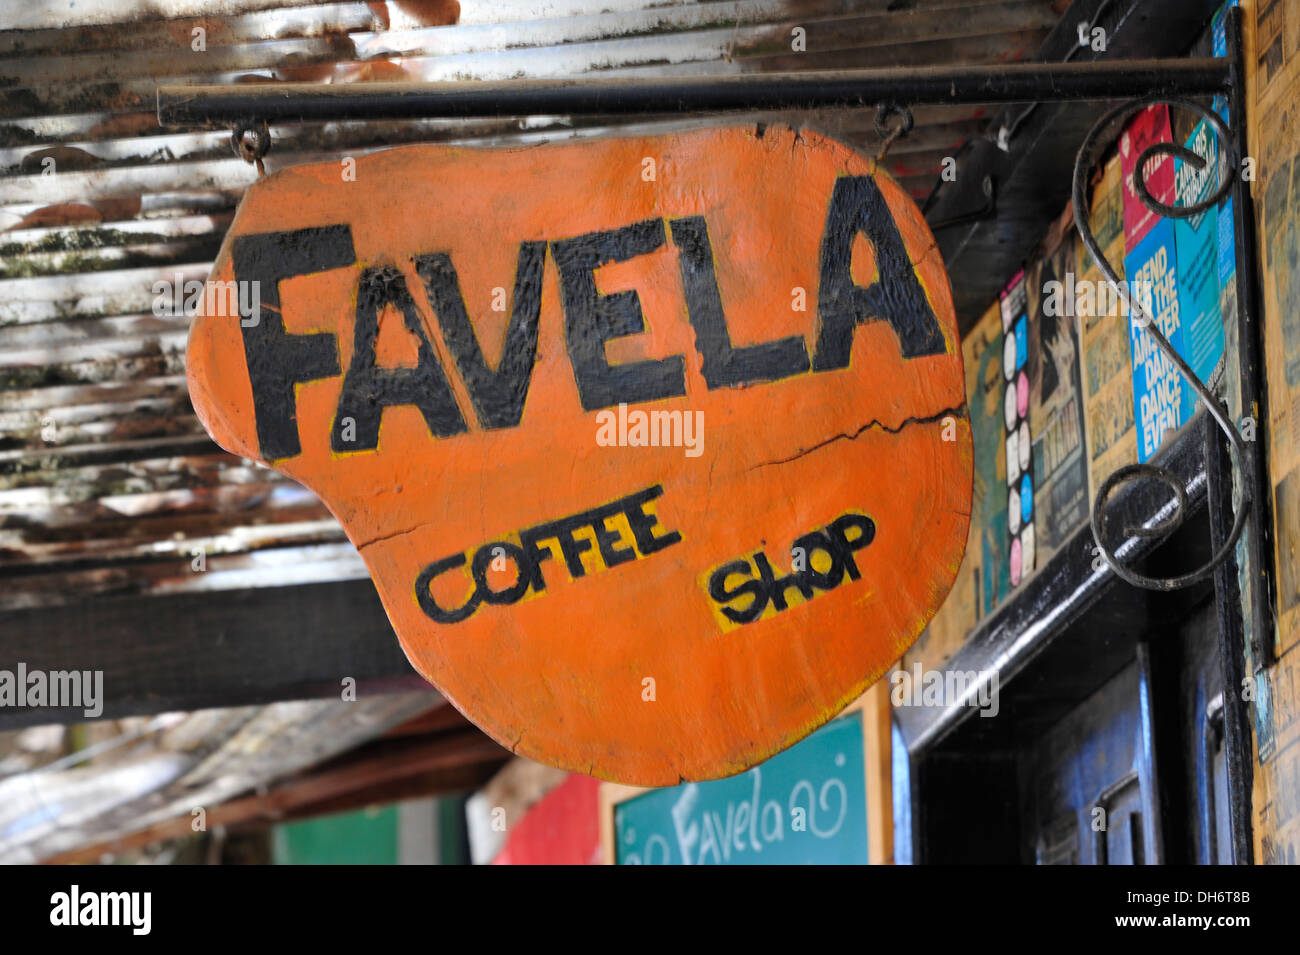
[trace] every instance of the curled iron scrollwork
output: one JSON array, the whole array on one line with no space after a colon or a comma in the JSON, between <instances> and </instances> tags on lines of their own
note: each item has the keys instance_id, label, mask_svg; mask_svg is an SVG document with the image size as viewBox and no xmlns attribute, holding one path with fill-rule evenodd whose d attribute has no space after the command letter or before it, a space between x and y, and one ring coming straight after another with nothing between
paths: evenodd
<instances>
[{"instance_id":1,"label":"curled iron scrollwork","mask_svg":"<svg viewBox=\"0 0 1300 955\"><path fill-rule=\"evenodd\" d=\"M1085 137L1076 158L1072 194L1075 225L1091 257L1124 304L1131 321L1143 328L1166 358L1175 366L1228 439L1234 464L1244 479L1239 482L1241 497L1230 532L1207 563L1192 571L1170 578L1151 578L1123 565L1104 540L1106 502L1115 489L1126 482L1144 478L1158 480L1174 491L1173 512L1166 518L1123 529L1127 537L1161 537L1177 528L1185 519L1189 504L1189 491L1172 471L1147 463L1129 465L1116 470L1099 486L1091 514L1091 527L1099 553L1120 578L1138 587L1166 591L1184 588L1208 577L1231 553L1243 531L1249 506L1249 471L1253 462L1226 408L1176 351L1141 302L1131 301L1129 291L1101 250L1091 229L1088 190L1089 177L1097 155L1115 139L1102 137L1114 127L1122 129L1124 121L1149 105L1166 104L1197 113L1209 122L1219 139L1218 189L1210 196L1197 204L1182 206L1164 204L1151 196L1144 177L1147 160L1159 155L1172 155L1202 170L1207 161L1192 150L1169 142L1154 143L1140 154L1134 167L1134 189L1141 202L1155 213L1166 218L1188 218L1210 210L1230 194L1240 162L1230 128L1217 113L1191 101L1166 97L1154 97L1126 102L1103 115Z\"/></svg>"}]
</instances>

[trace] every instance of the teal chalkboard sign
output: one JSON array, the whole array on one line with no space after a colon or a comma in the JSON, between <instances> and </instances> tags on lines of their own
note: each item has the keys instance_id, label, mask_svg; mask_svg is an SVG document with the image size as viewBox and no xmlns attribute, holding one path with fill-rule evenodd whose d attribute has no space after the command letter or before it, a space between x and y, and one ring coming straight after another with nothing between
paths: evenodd
<instances>
[{"instance_id":1,"label":"teal chalkboard sign","mask_svg":"<svg viewBox=\"0 0 1300 955\"><path fill-rule=\"evenodd\" d=\"M860 710L833 721L799 743L742 774L725 779L655 790L614 805L615 852L618 864L867 864L868 854L863 718Z\"/></svg>"}]
</instances>

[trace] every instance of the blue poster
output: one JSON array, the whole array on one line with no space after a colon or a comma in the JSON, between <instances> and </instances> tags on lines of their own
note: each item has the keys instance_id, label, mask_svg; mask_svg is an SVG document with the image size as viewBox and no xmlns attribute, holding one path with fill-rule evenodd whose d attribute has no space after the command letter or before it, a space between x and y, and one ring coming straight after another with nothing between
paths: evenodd
<instances>
[{"instance_id":1,"label":"blue poster","mask_svg":"<svg viewBox=\"0 0 1300 955\"><path fill-rule=\"evenodd\" d=\"M868 854L863 729L860 711L833 721L795 745L742 774L723 779L654 790L614 806L616 853L618 864L867 864Z\"/></svg>"},{"instance_id":2,"label":"blue poster","mask_svg":"<svg viewBox=\"0 0 1300 955\"><path fill-rule=\"evenodd\" d=\"M1218 222L1219 248L1219 281L1221 293L1229 291L1235 278L1235 245L1232 196L1230 192L1219 208ZM1227 57L1226 20L1229 9L1236 5L1236 0L1228 0L1220 8L1212 20L1212 52L1215 57ZM1214 96L1213 107L1226 124L1230 119L1226 98L1222 94ZM1223 314L1230 320L1235 320L1235 307L1230 311L1223 307ZM1216 179L1212 188L1216 191L1220 184L1217 179L1217 161L1216 157Z\"/></svg>"},{"instance_id":3,"label":"blue poster","mask_svg":"<svg viewBox=\"0 0 1300 955\"><path fill-rule=\"evenodd\" d=\"M1189 420L1193 409L1192 394L1175 365L1163 354L1134 314L1129 316L1130 344L1133 368L1134 411L1137 429L1139 461L1145 462L1155 453L1166 433L1176 430ZM1181 315L1173 220L1159 218L1136 248L1124 258L1125 273L1135 297L1148 317L1161 331L1179 355L1186 355Z\"/></svg>"},{"instance_id":4,"label":"blue poster","mask_svg":"<svg viewBox=\"0 0 1300 955\"><path fill-rule=\"evenodd\" d=\"M1175 244L1177 252L1177 276L1184 347L1180 353L1202 381L1208 382L1224 353L1224 332L1220 302L1220 275L1219 210L1215 207L1193 217L1175 220ZM1202 118L1184 145L1206 161L1200 170L1178 158L1175 165L1176 205L1189 207L1207 199L1217 190L1219 157L1218 140L1208 122Z\"/></svg>"}]
</instances>

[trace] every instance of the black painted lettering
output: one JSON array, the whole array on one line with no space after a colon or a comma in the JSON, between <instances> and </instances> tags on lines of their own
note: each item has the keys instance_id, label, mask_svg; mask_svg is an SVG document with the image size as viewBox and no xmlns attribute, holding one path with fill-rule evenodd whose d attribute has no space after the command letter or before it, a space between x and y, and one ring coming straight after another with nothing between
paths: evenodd
<instances>
[{"instance_id":1,"label":"black painted lettering","mask_svg":"<svg viewBox=\"0 0 1300 955\"><path fill-rule=\"evenodd\" d=\"M582 526L580 522L572 519L556 528L554 535L560 546L561 551L571 578L575 580L585 576L586 571L581 559L581 554L592 549L592 542L586 538L576 537L573 532L577 527Z\"/></svg>"},{"instance_id":2,"label":"black painted lettering","mask_svg":"<svg viewBox=\"0 0 1300 955\"><path fill-rule=\"evenodd\" d=\"M527 567L528 557L522 548L507 541L499 541L479 547L471 564L472 576L476 583L476 592L487 604L502 605L513 604L523 597L529 588L531 575ZM516 582L504 591L495 591L490 586L486 575L491 564L498 556L511 561L516 567Z\"/></svg>"},{"instance_id":3,"label":"black painted lettering","mask_svg":"<svg viewBox=\"0 0 1300 955\"><path fill-rule=\"evenodd\" d=\"M523 531L520 535L522 547L528 560L529 580L530 586L539 593L547 588L541 568L542 561L551 559L553 554L549 547L539 546L540 542L550 536L548 532L549 525L542 526Z\"/></svg>"},{"instance_id":4,"label":"black painted lettering","mask_svg":"<svg viewBox=\"0 0 1300 955\"><path fill-rule=\"evenodd\" d=\"M633 548L621 548L617 546L623 539L620 533L607 527L605 516L593 520L591 526L603 561L608 569L637 558L637 551Z\"/></svg>"},{"instance_id":5,"label":"black painted lettering","mask_svg":"<svg viewBox=\"0 0 1300 955\"><path fill-rule=\"evenodd\" d=\"M813 591L803 572L777 577L765 553L758 551L753 556L753 562L759 574L759 578L767 591L769 599L776 611L785 611L788 607L784 592L792 588L798 589L805 600L812 599Z\"/></svg>"},{"instance_id":6,"label":"black painted lettering","mask_svg":"<svg viewBox=\"0 0 1300 955\"><path fill-rule=\"evenodd\" d=\"M444 253L416 256L414 263L443 331L444 339L456 362L482 427L489 429L513 427L520 422L536 357L543 271L546 242L526 241L520 244L511 313L500 360L495 371L488 366L466 309L457 273L449 255Z\"/></svg>"},{"instance_id":7,"label":"black painted lettering","mask_svg":"<svg viewBox=\"0 0 1300 955\"><path fill-rule=\"evenodd\" d=\"M853 556L854 552L868 546L874 539L876 528L874 521L870 518L862 515L847 513L838 518L826 528L827 537L843 562L845 568L851 580L859 580L860 573ZM854 536L849 535L856 530Z\"/></svg>"},{"instance_id":8,"label":"black painted lettering","mask_svg":"<svg viewBox=\"0 0 1300 955\"><path fill-rule=\"evenodd\" d=\"M694 329L697 347L702 356L702 373L709 389L738 386L790 377L809 370L810 362L805 342L801 336L794 336L750 346L735 348L732 344L723 309L715 271L712 249L705 221L701 215L670 220L674 242L679 248L679 262L688 314Z\"/></svg>"},{"instance_id":9,"label":"black painted lettering","mask_svg":"<svg viewBox=\"0 0 1300 955\"><path fill-rule=\"evenodd\" d=\"M287 334L280 306L279 283L283 279L351 266L356 260L349 226L333 226L239 236L233 241L231 253L236 281L259 283L260 310L251 323L240 323L253 400L260 455L270 462L302 453L296 415L295 384L338 375L340 370L337 342L332 333Z\"/></svg>"},{"instance_id":10,"label":"black painted lettering","mask_svg":"<svg viewBox=\"0 0 1300 955\"><path fill-rule=\"evenodd\" d=\"M877 529L872 519L849 511L825 527L801 535L791 545L792 556L801 559L794 565L802 568L779 577L764 550L755 551L748 559L736 560L715 569L709 577L707 592L725 618L736 624L745 624L760 619L768 605L778 614L842 585L846 576L852 580L860 579L861 573L854 559L854 553L870 545ZM817 570L813 556L819 553L826 555L826 570ZM743 596L753 596L750 604L742 608L722 605L735 603ZM729 588L728 579L743 575L745 582ZM787 595L793 588L803 599L788 601Z\"/></svg>"},{"instance_id":11,"label":"black painted lettering","mask_svg":"<svg viewBox=\"0 0 1300 955\"><path fill-rule=\"evenodd\" d=\"M726 606L720 606L721 613L734 623L743 624L751 622L759 618L768 603L768 590L762 582L753 578L749 563L743 559L723 565L712 573L709 583L709 595L717 604L732 604L746 595L752 598L748 606L741 608ZM745 576L744 582L732 588L727 588L727 580L734 576Z\"/></svg>"},{"instance_id":12,"label":"black painted lettering","mask_svg":"<svg viewBox=\"0 0 1300 955\"><path fill-rule=\"evenodd\" d=\"M832 589L841 583L845 573L844 561L838 548L824 531L816 531L798 538L792 546L792 552L800 552L804 555L805 568L802 572L807 582L825 592ZM824 573L816 570L813 561L813 554L820 551L830 558L830 566Z\"/></svg>"},{"instance_id":13,"label":"black painted lettering","mask_svg":"<svg viewBox=\"0 0 1300 955\"><path fill-rule=\"evenodd\" d=\"M681 534L675 530L661 536L654 535L654 528L657 523L657 516L644 512L644 505L662 495L664 490L660 484L623 499L618 509L625 513L634 537L638 551L644 556L649 555L681 541Z\"/></svg>"},{"instance_id":14,"label":"black painted lettering","mask_svg":"<svg viewBox=\"0 0 1300 955\"><path fill-rule=\"evenodd\" d=\"M665 233L662 219L649 219L623 227L551 242L551 250L559 272L567 345L582 406L589 411L624 403L631 404L685 395L683 356L610 365L604 348L609 340L645 332L645 323L639 297L634 289L603 296L596 289L594 270L611 262L622 262L654 251L664 245Z\"/></svg>"},{"instance_id":15,"label":"black painted lettering","mask_svg":"<svg viewBox=\"0 0 1300 955\"><path fill-rule=\"evenodd\" d=\"M467 561L464 552L428 564L418 576L415 585L415 594L420 607L424 613L437 623L451 624L464 620L474 613L482 599L481 591L477 587L462 606L451 610L441 607L433 598L429 589L430 585L435 578L448 571L464 565Z\"/></svg>"},{"instance_id":16,"label":"black painted lettering","mask_svg":"<svg viewBox=\"0 0 1300 955\"><path fill-rule=\"evenodd\" d=\"M542 541L555 540L558 544L571 578L577 581L588 574L580 555L593 550L593 541L574 532L590 527L606 569L646 556L680 541L681 535L674 531L657 537L654 532L658 517L644 511L644 505L664 494L662 486L656 485L608 504L520 531L520 545L504 540L481 545L475 552L470 568L475 587L460 608L443 608L432 597L429 588L435 577L466 564L466 556L463 552L427 565L415 581L415 594L421 609L437 623L454 623L469 618L482 604L505 605L517 603L531 590L540 595L547 589L540 564L554 555L548 547L542 546ZM515 581L504 590L493 590L487 572L498 557L512 561L516 569ZM636 547L617 547L626 541L619 532L608 527L606 521L622 513L630 523L636 543Z\"/></svg>"},{"instance_id":17,"label":"black painted lettering","mask_svg":"<svg viewBox=\"0 0 1300 955\"><path fill-rule=\"evenodd\" d=\"M884 198L870 176L845 176L836 180L821 248L818 310L821 327L812 366L814 372L848 367L854 333L858 324L873 321L887 321L897 335L902 355L907 358L945 353L947 347L938 320L914 272L913 265ZM878 279L865 289L854 282L850 270L853 241L858 232L864 233L874 249Z\"/></svg>"},{"instance_id":18,"label":"black painted lettering","mask_svg":"<svg viewBox=\"0 0 1300 955\"><path fill-rule=\"evenodd\" d=\"M419 408L431 433L439 438L465 432L467 428L440 363L437 359L401 273L393 267L367 268L362 274L358 290L352 361L343 383L332 431L332 448L338 452L376 449L383 411L390 406L413 405ZM406 329L418 341L418 362L414 368L382 368L375 365L380 315L389 304L396 306L403 316ZM345 440L344 418L355 420L355 440Z\"/></svg>"}]
</instances>

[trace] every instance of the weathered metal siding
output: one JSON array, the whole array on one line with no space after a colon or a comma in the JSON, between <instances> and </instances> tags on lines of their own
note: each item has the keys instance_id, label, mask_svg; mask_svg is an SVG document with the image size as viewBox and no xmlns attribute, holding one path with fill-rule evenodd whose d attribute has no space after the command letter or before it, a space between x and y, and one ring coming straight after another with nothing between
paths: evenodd
<instances>
[{"instance_id":1,"label":"weathered metal siding","mask_svg":"<svg viewBox=\"0 0 1300 955\"><path fill-rule=\"evenodd\" d=\"M188 320L153 314L154 282L205 278L242 191L256 173L232 154L226 132L171 132L158 128L152 108L157 83L461 81L606 73L622 75L706 75L787 70L999 62L1031 57L1059 15L1062 0L742 0L702 3L631 0L505 0L457 3L440 0L317 4L288 0L84 0L73 7L9 4L0 19L0 609L46 605L108 593L218 589L361 577L365 569L338 526L314 497L276 472L222 452L207 438L190 408L183 375ZM268 168L416 142L516 143L610 132L611 122L527 116L513 120L334 123L274 127ZM914 196L928 194L941 162L988 122L979 108L916 109L916 130L892 146L886 164ZM816 127L872 154L879 149L873 110L764 117ZM618 126L654 132L711 120L664 115ZM794 28L806 30L806 53L791 49ZM205 553L206 572L191 570L197 550Z\"/></svg>"}]
</instances>

